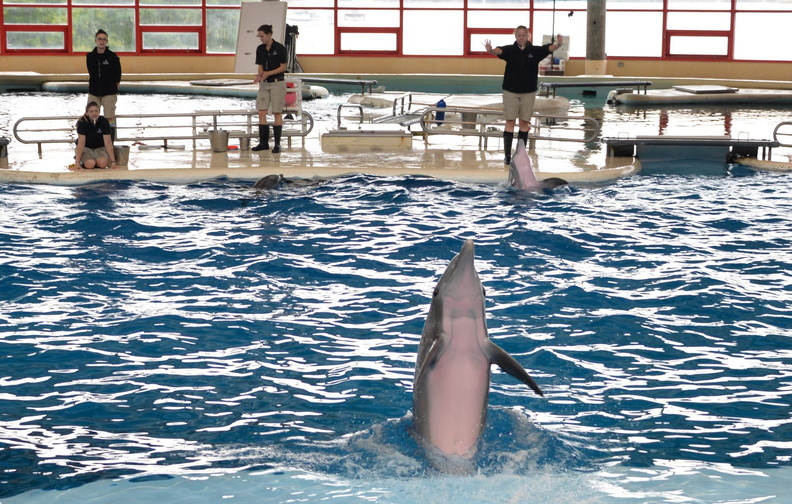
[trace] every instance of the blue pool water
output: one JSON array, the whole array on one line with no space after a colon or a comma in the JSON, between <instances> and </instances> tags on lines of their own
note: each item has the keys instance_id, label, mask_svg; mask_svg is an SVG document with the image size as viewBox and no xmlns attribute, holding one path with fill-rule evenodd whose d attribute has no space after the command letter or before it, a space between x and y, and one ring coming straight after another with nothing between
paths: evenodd
<instances>
[{"instance_id":1,"label":"blue pool water","mask_svg":"<svg viewBox=\"0 0 792 504\"><path fill-rule=\"evenodd\" d=\"M755 174L738 170L724 176L637 176L599 187L566 188L550 195L525 196L500 185L469 185L424 178L351 177L260 193L232 180L185 186L119 183L72 188L0 185L0 503L55 502L360 502L719 503L788 502L792 455L792 178L783 174ZM488 424L477 457L478 474L466 478L436 474L409 431L414 355L434 284L465 238L475 239L477 267L486 290L490 337L517 358L546 392L545 400L497 369L493 373Z\"/></svg>"}]
</instances>

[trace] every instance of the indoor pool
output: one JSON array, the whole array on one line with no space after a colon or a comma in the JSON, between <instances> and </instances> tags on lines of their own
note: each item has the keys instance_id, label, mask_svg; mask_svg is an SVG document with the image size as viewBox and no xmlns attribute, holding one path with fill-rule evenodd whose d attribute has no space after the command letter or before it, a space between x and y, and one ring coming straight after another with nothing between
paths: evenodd
<instances>
[{"instance_id":1,"label":"indoor pool","mask_svg":"<svg viewBox=\"0 0 792 504\"><path fill-rule=\"evenodd\" d=\"M348 177L259 193L233 179L179 187L149 183L118 183L73 187L0 185L0 501L4 503L260 502L725 503L788 502L792 471L792 179L787 175L744 171L720 176L634 176L606 186L565 188L543 195L519 194L502 185L474 185L417 177ZM412 377L419 338L436 280L467 237L476 240L476 265L486 290L490 336L529 371L546 393L543 399L498 369L493 370L488 423L470 477L438 474L411 433Z\"/></svg>"}]
</instances>

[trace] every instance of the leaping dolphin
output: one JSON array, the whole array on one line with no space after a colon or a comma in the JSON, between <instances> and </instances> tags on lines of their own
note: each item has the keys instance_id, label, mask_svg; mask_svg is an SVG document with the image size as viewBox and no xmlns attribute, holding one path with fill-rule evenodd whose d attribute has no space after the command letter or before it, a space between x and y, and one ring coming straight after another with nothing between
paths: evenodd
<instances>
[{"instance_id":1,"label":"leaping dolphin","mask_svg":"<svg viewBox=\"0 0 792 504\"><path fill-rule=\"evenodd\" d=\"M469 459L475 454L478 440L484 428L487 413L491 366L495 364L530 387L542 397L541 389L516 360L489 339L485 319L484 290L474 265L474 242L467 239L458 255L453 258L436 286L422 334L417 358L413 389L413 413L415 430L420 438L445 454Z\"/></svg>"},{"instance_id":2,"label":"leaping dolphin","mask_svg":"<svg viewBox=\"0 0 792 504\"><path fill-rule=\"evenodd\" d=\"M531 160L526 150L524 141L520 139L514 154L511 160L509 170L509 181L512 186L520 190L535 191L554 188L562 185L566 185L567 181L556 177L545 179L540 181L536 177Z\"/></svg>"}]
</instances>

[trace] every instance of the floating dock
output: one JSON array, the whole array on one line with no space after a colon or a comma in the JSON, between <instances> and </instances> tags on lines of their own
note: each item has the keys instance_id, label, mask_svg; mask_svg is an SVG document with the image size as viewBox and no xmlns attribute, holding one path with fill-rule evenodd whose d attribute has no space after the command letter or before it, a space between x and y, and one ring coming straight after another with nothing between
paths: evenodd
<instances>
[{"instance_id":1,"label":"floating dock","mask_svg":"<svg viewBox=\"0 0 792 504\"><path fill-rule=\"evenodd\" d=\"M707 136L637 136L633 138L611 137L605 137L601 140L607 145L607 156L614 157L635 156L643 160L654 159L676 159L683 158L712 160L725 162L734 157L751 157L758 158L760 149L762 159L769 159L773 149L782 146L778 141L765 139L736 139L726 136L719 137Z\"/></svg>"},{"instance_id":2,"label":"floating dock","mask_svg":"<svg viewBox=\"0 0 792 504\"><path fill-rule=\"evenodd\" d=\"M679 85L668 89L653 89L644 93L620 92L616 90L612 91L608 98L609 102L621 105L648 107L679 104L694 104L705 105L728 104L749 104L759 106L784 105L792 104L792 90L764 89L745 89L728 86L716 85Z\"/></svg>"}]
</instances>

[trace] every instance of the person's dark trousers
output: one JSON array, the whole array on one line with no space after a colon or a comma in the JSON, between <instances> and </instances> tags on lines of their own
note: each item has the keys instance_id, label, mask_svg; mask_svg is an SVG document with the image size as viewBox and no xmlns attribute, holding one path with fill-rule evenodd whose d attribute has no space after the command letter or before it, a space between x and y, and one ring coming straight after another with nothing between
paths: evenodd
<instances>
[{"instance_id":1,"label":"person's dark trousers","mask_svg":"<svg viewBox=\"0 0 792 504\"><path fill-rule=\"evenodd\" d=\"M272 152L275 153L280 153L280 143L282 132L282 125L277 125L273 126L274 138L274 144Z\"/></svg>"},{"instance_id":2,"label":"person's dark trousers","mask_svg":"<svg viewBox=\"0 0 792 504\"><path fill-rule=\"evenodd\" d=\"M504 160L504 164L510 164L511 160L512 145L514 136L513 132L504 131L503 135L504 143L504 149L505 155Z\"/></svg>"},{"instance_id":3,"label":"person's dark trousers","mask_svg":"<svg viewBox=\"0 0 792 504\"><path fill-rule=\"evenodd\" d=\"M269 144L268 146L270 129L268 124L259 124L259 144L251 149L253 151L261 151L269 149Z\"/></svg>"},{"instance_id":4,"label":"person's dark trousers","mask_svg":"<svg viewBox=\"0 0 792 504\"><path fill-rule=\"evenodd\" d=\"M525 145L527 150L528 142L528 131L519 131L518 134L518 140L523 140L524 144Z\"/></svg>"}]
</instances>

